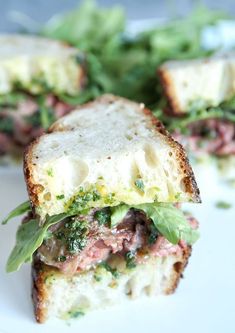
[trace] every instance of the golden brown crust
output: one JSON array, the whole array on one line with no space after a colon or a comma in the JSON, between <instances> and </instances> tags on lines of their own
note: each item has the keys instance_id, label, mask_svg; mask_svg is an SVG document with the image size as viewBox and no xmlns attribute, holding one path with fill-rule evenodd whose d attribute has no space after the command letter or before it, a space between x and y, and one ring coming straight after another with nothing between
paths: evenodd
<instances>
[{"instance_id":1,"label":"golden brown crust","mask_svg":"<svg viewBox=\"0 0 235 333\"><path fill-rule=\"evenodd\" d=\"M194 174L188 159L185 151L182 145L173 139L173 138L163 125L153 114L150 110L145 108L143 111L147 116L149 116L151 121L151 125L155 126L156 130L163 135L173 149L176 154L176 157L179 162L180 166L181 169L184 174L183 182L185 189L186 192L192 195L192 200L197 203L201 202L200 193L200 192L197 185Z\"/></svg>"},{"instance_id":2,"label":"golden brown crust","mask_svg":"<svg viewBox=\"0 0 235 333\"><path fill-rule=\"evenodd\" d=\"M38 194L41 190L40 185L35 184L33 180L32 172L33 164L32 160L33 154L33 149L35 145L39 142L40 138L40 136L33 141L29 144L25 150L23 158L23 166L24 176L26 184L29 197L33 205L33 206L37 206L38 202Z\"/></svg>"},{"instance_id":3,"label":"golden brown crust","mask_svg":"<svg viewBox=\"0 0 235 333\"><path fill-rule=\"evenodd\" d=\"M160 79L160 81L162 85L164 94L167 100L170 107L170 110L167 111L173 115L182 115L183 113L180 108L176 95L176 94L173 87L172 82L171 76L169 74L167 69L163 66L158 69L157 73Z\"/></svg>"},{"instance_id":4,"label":"golden brown crust","mask_svg":"<svg viewBox=\"0 0 235 333\"><path fill-rule=\"evenodd\" d=\"M183 183L185 188L185 191L191 195L192 201L197 202L201 202L199 190L197 186L193 171L190 165L187 157L185 151L181 145L173 139L169 133L165 128L161 122L155 117L149 109L145 108L143 104L140 104L140 109L149 119L149 126L155 128L156 132L160 133L173 149L174 149L175 155L180 164L180 168L181 168L184 175ZM28 193L33 205L37 206L38 202L38 193L43 190L40 185L34 184L32 174L33 162L32 164L33 150L34 146L40 141L40 137L34 141L30 144L24 155L24 168L25 180L27 185ZM80 106L76 107L76 111L80 109L83 109L99 103L107 104L111 104L117 100L123 100L125 103L134 104L136 108L138 104L121 97L118 97L110 94L106 94L92 101ZM67 127L61 125L60 120L57 120L49 129L49 133L61 131L72 130L71 126Z\"/></svg>"},{"instance_id":5,"label":"golden brown crust","mask_svg":"<svg viewBox=\"0 0 235 333\"><path fill-rule=\"evenodd\" d=\"M174 264L174 274L173 274L170 287L169 287L165 290L165 294L168 295L174 293L176 289L177 288L181 278L183 277L183 272L187 265L192 252L192 248L191 246L187 246L187 248L183 250L183 256L181 261L179 261Z\"/></svg>"},{"instance_id":6,"label":"golden brown crust","mask_svg":"<svg viewBox=\"0 0 235 333\"><path fill-rule=\"evenodd\" d=\"M36 320L38 323L42 323L46 321L47 317L47 310L44 305L44 301L46 300L48 296L47 291L45 284L45 280L47 275L47 271L45 270L46 266L42 263L38 261L34 261L32 265L32 298L34 307L34 311Z\"/></svg>"}]
</instances>

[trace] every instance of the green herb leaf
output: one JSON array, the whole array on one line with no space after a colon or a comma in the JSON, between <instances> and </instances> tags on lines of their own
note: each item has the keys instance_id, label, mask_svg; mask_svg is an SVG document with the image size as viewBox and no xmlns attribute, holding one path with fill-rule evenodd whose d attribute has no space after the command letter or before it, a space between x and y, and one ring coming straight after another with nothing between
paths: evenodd
<instances>
[{"instance_id":1,"label":"green herb leaf","mask_svg":"<svg viewBox=\"0 0 235 333\"><path fill-rule=\"evenodd\" d=\"M199 234L198 230L192 229L181 210L178 209L172 205L168 204L159 203L155 205L147 204L136 206L137 207L145 212L149 218L151 218L155 226L166 239L173 244L177 244L180 240L185 240L188 244L192 244L199 238Z\"/></svg>"},{"instance_id":2,"label":"green herb leaf","mask_svg":"<svg viewBox=\"0 0 235 333\"><path fill-rule=\"evenodd\" d=\"M40 247L45 237L46 237L48 228L52 225L57 223L68 216L65 214L58 214L51 217L47 216L46 221L42 226L40 226L38 220L34 219L20 225L17 232L16 237L16 244L11 253L8 259L6 268L7 272L12 272L18 270L24 262L32 261L32 257L34 252Z\"/></svg>"},{"instance_id":3,"label":"green herb leaf","mask_svg":"<svg viewBox=\"0 0 235 333\"><path fill-rule=\"evenodd\" d=\"M46 105L45 96L41 96L39 97L38 98L38 102L40 117L41 126L45 129L48 129L51 124L55 121L55 117L53 111Z\"/></svg>"},{"instance_id":4,"label":"green herb leaf","mask_svg":"<svg viewBox=\"0 0 235 333\"><path fill-rule=\"evenodd\" d=\"M153 222L156 228L167 240L173 244L177 244L181 240L185 240L188 244L192 244L199 238L199 234L198 230L192 229L181 210L177 208L170 204L156 203L150 203L148 204L134 205L130 206L126 205L120 205L116 207L112 207L111 224L112 227L118 224L125 216L130 208L134 208L136 209L143 210L146 214Z\"/></svg>"},{"instance_id":5,"label":"green herb leaf","mask_svg":"<svg viewBox=\"0 0 235 333\"><path fill-rule=\"evenodd\" d=\"M61 195L57 195L56 198L58 200L60 200L64 199L64 195L63 194Z\"/></svg>"},{"instance_id":6,"label":"green herb leaf","mask_svg":"<svg viewBox=\"0 0 235 333\"><path fill-rule=\"evenodd\" d=\"M216 203L216 207L220 209L230 209L232 206L232 204L224 201L219 201Z\"/></svg>"},{"instance_id":7,"label":"green herb leaf","mask_svg":"<svg viewBox=\"0 0 235 333\"><path fill-rule=\"evenodd\" d=\"M111 207L111 228L115 227L118 223L120 223L126 215L130 208L130 206L126 205L122 204L124 205L120 205L113 207Z\"/></svg>"},{"instance_id":8,"label":"green herb leaf","mask_svg":"<svg viewBox=\"0 0 235 333\"><path fill-rule=\"evenodd\" d=\"M21 215L31 210L31 208L30 201L27 201L21 204L9 213L6 218L2 221L2 224L7 224L8 221L13 218Z\"/></svg>"}]
</instances>

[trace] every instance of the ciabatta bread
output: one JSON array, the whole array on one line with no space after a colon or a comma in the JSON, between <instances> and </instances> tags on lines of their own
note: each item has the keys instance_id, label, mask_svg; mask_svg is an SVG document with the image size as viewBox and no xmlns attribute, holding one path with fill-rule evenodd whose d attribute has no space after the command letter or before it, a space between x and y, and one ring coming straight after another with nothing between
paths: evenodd
<instances>
[{"instance_id":1,"label":"ciabatta bread","mask_svg":"<svg viewBox=\"0 0 235 333\"><path fill-rule=\"evenodd\" d=\"M112 267L117 269L116 275L113 274L104 267L100 266L71 276L67 276L57 270L39 262L35 261L32 268L32 275L33 281L32 288L32 292L36 318L39 323L43 323L48 319L57 317L64 319L74 318L91 310L108 307L113 304L119 304L126 300L135 299L144 295L153 296L164 294L166 295L174 292L191 253L191 247L189 247L177 254L171 254L164 257L149 257L144 264L138 264L135 268L127 269L125 260L121 258L113 260Z\"/></svg>"},{"instance_id":2,"label":"ciabatta bread","mask_svg":"<svg viewBox=\"0 0 235 333\"><path fill-rule=\"evenodd\" d=\"M86 207L99 207L117 205L121 203L132 204L150 203L155 201L162 202L183 202L192 201L196 202L200 201L199 193L192 170L182 146L173 140L160 122L144 106L119 97L105 95L92 102L84 105L54 123L50 130L51 133L42 136L30 145L25 155L24 168L29 196L38 214L42 216L58 214L66 211L75 198L81 194L82 198L86 198Z\"/></svg>"},{"instance_id":3,"label":"ciabatta bread","mask_svg":"<svg viewBox=\"0 0 235 333\"><path fill-rule=\"evenodd\" d=\"M234 96L235 94L235 52L226 54L218 55L209 58L192 60L174 61L169 61L165 63L160 67L158 72L160 76L166 97L167 97L172 110L176 115L190 111L190 105L196 101L202 102L205 107L212 106L217 106L222 102Z\"/></svg>"},{"instance_id":4,"label":"ciabatta bread","mask_svg":"<svg viewBox=\"0 0 235 333\"><path fill-rule=\"evenodd\" d=\"M2 34L0 37L0 94L5 94L10 92L18 87L34 94L40 93L46 89L56 94L67 94L72 95L77 94L81 87L84 75L84 71L80 63L81 53L76 48L70 47L61 42L44 38L33 36L29 36L17 34Z\"/></svg>"}]
</instances>

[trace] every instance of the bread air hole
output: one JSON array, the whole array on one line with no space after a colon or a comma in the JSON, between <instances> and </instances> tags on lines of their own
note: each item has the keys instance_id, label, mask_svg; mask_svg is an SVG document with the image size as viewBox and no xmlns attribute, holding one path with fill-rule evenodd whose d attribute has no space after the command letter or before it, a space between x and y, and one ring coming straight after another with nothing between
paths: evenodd
<instances>
[{"instance_id":1,"label":"bread air hole","mask_svg":"<svg viewBox=\"0 0 235 333\"><path fill-rule=\"evenodd\" d=\"M156 166L158 164L158 160L156 156L154 148L151 145L147 144L146 144L144 148L146 164L150 167L152 168Z\"/></svg>"},{"instance_id":2,"label":"bread air hole","mask_svg":"<svg viewBox=\"0 0 235 333\"><path fill-rule=\"evenodd\" d=\"M87 164L83 161L82 160L78 160L72 159L74 160L69 160L68 169L70 171L68 171L71 176L73 180L73 184L75 187L79 187L81 183L83 183L87 177L89 173L89 169Z\"/></svg>"}]
</instances>

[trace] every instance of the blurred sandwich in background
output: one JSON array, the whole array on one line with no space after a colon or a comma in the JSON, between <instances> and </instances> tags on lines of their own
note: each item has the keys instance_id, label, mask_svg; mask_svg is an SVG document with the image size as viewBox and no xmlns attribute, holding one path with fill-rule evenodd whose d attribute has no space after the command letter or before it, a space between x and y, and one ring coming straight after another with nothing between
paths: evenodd
<instances>
[{"instance_id":1,"label":"blurred sandwich in background","mask_svg":"<svg viewBox=\"0 0 235 333\"><path fill-rule=\"evenodd\" d=\"M32 36L26 36L18 34L12 35L0 35L0 157L2 161L6 160L9 155L17 157L21 157L22 151L26 145L45 130L58 118L68 113L72 108L72 104L76 104L82 88L85 83L84 62L83 56L79 50L68 46L64 43L49 39Z\"/></svg>"},{"instance_id":2,"label":"blurred sandwich in background","mask_svg":"<svg viewBox=\"0 0 235 333\"><path fill-rule=\"evenodd\" d=\"M173 133L174 137L184 145L188 151L194 152L195 156L206 154L213 155L219 157L234 157L235 153L235 53L232 52L224 54L219 54L209 58L200 59L185 61L170 61L166 62L160 67L158 72L160 76L164 92L168 102L168 106L165 111L166 113L166 120L169 124L168 128Z\"/></svg>"}]
</instances>

